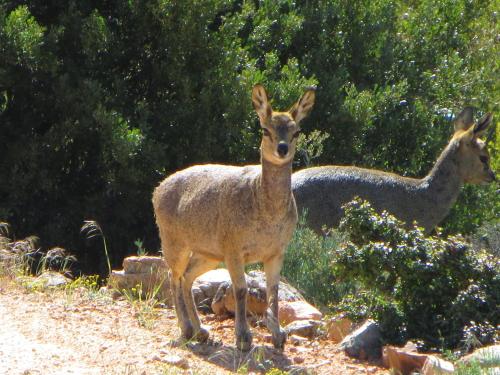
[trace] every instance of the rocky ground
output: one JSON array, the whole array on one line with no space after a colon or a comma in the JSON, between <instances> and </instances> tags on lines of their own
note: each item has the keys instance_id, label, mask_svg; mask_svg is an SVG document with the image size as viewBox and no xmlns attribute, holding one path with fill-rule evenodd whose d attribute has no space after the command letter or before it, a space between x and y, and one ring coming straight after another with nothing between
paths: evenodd
<instances>
[{"instance_id":1,"label":"rocky ground","mask_svg":"<svg viewBox=\"0 0 500 375\"><path fill-rule=\"evenodd\" d=\"M28 281L21 282L8 278L1 278L0 284L0 374L200 374L249 373L264 373L274 368L297 373L338 374L381 374L389 372L376 363L361 362L346 356L339 346L325 339L303 340L288 344L283 352L276 351L268 341L268 333L265 328L253 327L255 346L251 352L243 354L234 349L234 323L232 319L223 320L212 314L202 315L202 322L211 328L213 342L209 344L181 343L176 341L178 333L174 310L167 308L154 308L146 301L133 300L125 297L113 300L110 295L88 287L40 288Z\"/></svg>"}]
</instances>

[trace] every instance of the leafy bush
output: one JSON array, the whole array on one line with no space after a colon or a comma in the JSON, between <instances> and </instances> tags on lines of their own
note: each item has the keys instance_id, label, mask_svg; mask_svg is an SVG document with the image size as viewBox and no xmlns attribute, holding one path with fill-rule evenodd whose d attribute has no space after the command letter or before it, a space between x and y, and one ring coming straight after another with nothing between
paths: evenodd
<instances>
[{"instance_id":1,"label":"leafy bush","mask_svg":"<svg viewBox=\"0 0 500 375\"><path fill-rule=\"evenodd\" d=\"M381 325L386 339L393 342L399 342L409 339L420 340L427 349L455 348L472 334L483 344L491 343L498 338L497 328L500 323L500 314L498 307L500 300L500 259L487 251L475 249L461 237L453 236L446 238L439 236L425 237L420 229L405 230L401 222L386 213L379 215L372 209L369 203L357 199L344 206L346 214L339 227L350 239L339 248L334 257L334 268L340 278L355 280L362 284L363 291L344 300L341 308L347 308L359 315L373 315Z\"/></svg>"},{"instance_id":2,"label":"leafy bush","mask_svg":"<svg viewBox=\"0 0 500 375\"><path fill-rule=\"evenodd\" d=\"M478 230L472 237L472 242L475 248L483 248L487 250L497 257L500 257L500 219L495 221L486 223L478 229Z\"/></svg>"}]
</instances>

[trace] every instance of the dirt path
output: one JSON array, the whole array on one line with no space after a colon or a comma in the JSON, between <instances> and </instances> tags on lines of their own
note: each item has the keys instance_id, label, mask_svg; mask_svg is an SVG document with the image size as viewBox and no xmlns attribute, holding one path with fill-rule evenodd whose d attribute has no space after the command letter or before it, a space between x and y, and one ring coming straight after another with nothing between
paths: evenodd
<instances>
[{"instance_id":1,"label":"dirt path","mask_svg":"<svg viewBox=\"0 0 500 375\"><path fill-rule=\"evenodd\" d=\"M270 344L266 343L267 331L261 328L253 328L255 347L250 353L244 355L233 349L233 320L218 321L211 315L202 316L203 323L211 327L211 334L217 344L190 344L179 347L175 342L177 331L175 315L172 309L156 309L154 318L149 317L148 323L153 327L147 329L140 325L141 312L124 300L117 300L83 289L69 293L61 291L44 292L28 291L23 287L0 279L0 374L183 374L218 374L231 373L239 368L240 372L262 372L270 368L290 369L306 367L320 374L377 374L386 373L383 369L366 363L358 363L348 358L332 343L325 341L317 341L296 345L288 345L283 353L275 351ZM181 359L183 368L167 364L168 358Z\"/></svg>"}]
</instances>

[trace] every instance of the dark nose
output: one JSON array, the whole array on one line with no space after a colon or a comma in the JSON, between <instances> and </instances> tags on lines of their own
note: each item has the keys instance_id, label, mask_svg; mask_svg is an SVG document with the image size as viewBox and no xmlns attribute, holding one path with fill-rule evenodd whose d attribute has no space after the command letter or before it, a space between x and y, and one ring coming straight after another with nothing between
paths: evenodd
<instances>
[{"instance_id":1,"label":"dark nose","mask_svg":"<svg viewBox=\"0 0 500 375\"><path fill-rule=\"evenodd\" d=\"M288 151L288 145L286 143L282 142L280 142L277 149L279 156L283 157L287 155Z\"/></svg>"}]
</instances>

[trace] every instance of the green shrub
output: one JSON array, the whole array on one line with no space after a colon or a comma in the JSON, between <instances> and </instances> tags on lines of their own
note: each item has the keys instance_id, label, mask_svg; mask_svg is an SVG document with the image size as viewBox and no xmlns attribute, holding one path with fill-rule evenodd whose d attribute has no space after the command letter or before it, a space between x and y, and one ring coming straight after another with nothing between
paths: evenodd
<instances>
[{"instance_id":1,"label":"green shrub","mask_svg":"<svg viewBox=\"0 0 500 375\"><path fill-rule=\"evenodd\" d=\"M339 246L343 239L341 234L337 232L333 232L327 237L321 237L305 226L305 215L302 215L297 228L291 241L286 251L282 274L290 283L301 291L306 296L308 300L320 305L326 306L330 304L334 301L339 301L342 297L351 287L349 282L345 283L339 283L335 275L331 266L331 262L335 254L333 250Z\"/></svg>"},{"instance_id":2,"label":"green shrub","mask_svg":"<svg viewBox=\"0 0 500 375\"><path fill-rule=\"evenodd\" d=\"M498 219L492 222L488 222L481 226L477 231L472 237L472 241L473 245L477 248L483 248L487 250L497 257L500 257L500 220Z\"/></svg>"},{"instance_id":3,"label":"green shrub","mask_svg":"<svg viewBox=\"0 0 500 375\"><path fill-rule=\"evenodd\" d=\"M482 344L493 342L499 335L495 330L500 322L500 314L497 308L500 302L500 260L489 252L474 248L461 237L453 236L446 238L439 236L425 237L421 229L405 230L401 222L386 213L379 215L372 209L369 203L356 199L345 206L346 217L341 221L340 228L350 239L336 251L333 267L340 278L346 280L355 280L361 283L363 291L355 295L348 296L339 307L356 312L358 317L371 315L381 324L384 336L388 341L399 342L409 339L418 340L427 348L439 349L456 347L472 335Z\"/></svg>"}]
</instances>

